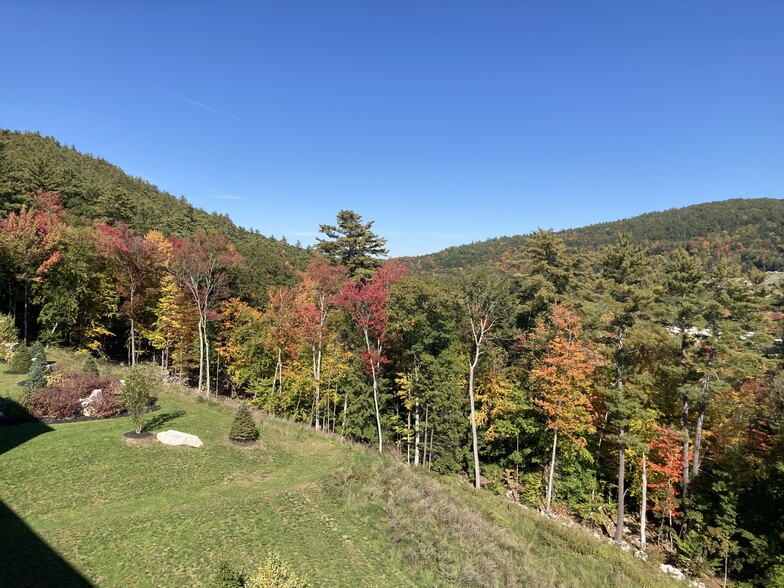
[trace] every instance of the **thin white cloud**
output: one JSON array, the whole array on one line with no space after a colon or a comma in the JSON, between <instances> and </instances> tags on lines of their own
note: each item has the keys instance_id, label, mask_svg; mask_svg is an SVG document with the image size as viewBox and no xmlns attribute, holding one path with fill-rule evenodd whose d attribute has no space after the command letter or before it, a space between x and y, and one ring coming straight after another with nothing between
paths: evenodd
<instances>
[{"instance_id":1,"label":"thin white cloud","mask_svg":"<svg viewBox=\"0 0 784 588\"><path fill-rule=\"evenodd\" d=\"M176 97L181 100L192 105L212 112L217 114L237 120L241 120L237 116L220 110L180 95L175 94Z\"/></svg>"}]
</instances>

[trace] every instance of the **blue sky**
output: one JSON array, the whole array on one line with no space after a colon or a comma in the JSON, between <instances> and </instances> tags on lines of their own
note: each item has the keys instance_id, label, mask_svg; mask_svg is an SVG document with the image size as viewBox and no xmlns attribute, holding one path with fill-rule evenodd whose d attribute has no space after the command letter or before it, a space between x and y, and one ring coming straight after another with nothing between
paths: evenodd
<instances>
[{"instance_id":1,"label":"blue sky","mask_svg":"<svg viewBox=\"0 0 784 588\"><path fill-rule=\"evenodd\" d=\"M105 159L206 210L227 213L236 223L309 245L323 223L333 223L339 209L355 209L387 239L392 255L418 254L496 236L526 233L540 227L567 228L700 202L737 197L784 196L784 1L751 1L561 2L359 1L213 2L77 0L67 2L6 0L0 4L3 82L0 88L0 128L37 131Z\"/></svg>"}]
</instances>

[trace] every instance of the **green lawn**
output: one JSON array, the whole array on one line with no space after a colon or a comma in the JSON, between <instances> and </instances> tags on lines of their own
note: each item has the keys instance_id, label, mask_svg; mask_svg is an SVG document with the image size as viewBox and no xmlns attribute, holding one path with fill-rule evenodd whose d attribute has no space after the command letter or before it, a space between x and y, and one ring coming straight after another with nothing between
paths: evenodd
<instances>
[{"instance_id":1,"label":"green lawn","mask_svg":"<svg viewBox=\"0 0 784 588\"><path fill-rule=\"evenodd\" d=\"M70 585L80 585L79 574L96 586L200 586L208 579L213 562L222 559L250 571L274 549L292 569L309 577L316 586L438 586L442 585L609 586L672 586L654 569L576 529L567 528L484 492L477 494L464 485L413 472L390 459L381 459L372 451L288 422L267 418L261 424L261 446L244 450L225 442L234 411L175 391L161 394L157 430L173 428L198 435L206 443L202 449L125 446L121 435L132 428L127 418L46 426L39 424L0 426L0 497L6 508L0 514L0 570L16 570L14 586L24 576L30 585L66 586L68 565L75 570ZM0 375L0 394L16 393L16 376Z\"/></svg>"}]
</instances>

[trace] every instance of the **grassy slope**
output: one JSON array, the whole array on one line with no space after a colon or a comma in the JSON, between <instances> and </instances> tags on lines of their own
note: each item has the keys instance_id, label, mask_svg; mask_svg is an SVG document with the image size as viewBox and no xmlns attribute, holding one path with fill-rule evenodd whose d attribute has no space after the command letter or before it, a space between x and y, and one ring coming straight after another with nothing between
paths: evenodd
<instances>
[{"instance_id":1,"label":"grassy slope","mask_svg":"<svg viewBox=\"0 0 784 588\"><path fill-rule=\"evenodd\" d=\"M126 447L120 436L131 427L127 419L57 425L30 439L28 425L0 427L0 456L0 500L86 578L98 586L199 586L207 579L213 561L223 558L246 570L263 560L268 550L278 550L292 568L308 576L316 586L437 586L441 585L612 586L671 586L652 566L645 565L582 532L539 517L495 496L476 494L463 485L442 481L411 471L389 459L381 459L371 451L281 420L265 419L262 425L263 447L242 450L224 443L233 411L174 392L161 395L162 410L154 416L168 418L158 429L174 428L198 434L206 444L199 450L161 446ZM19 539L9 532L0 536L0 570L19 565L7 547ZM1 375L0 394L18 394L18 376ZM52 585L46 567L26 561L37 582Z\"/></svg>"}]
</instances>

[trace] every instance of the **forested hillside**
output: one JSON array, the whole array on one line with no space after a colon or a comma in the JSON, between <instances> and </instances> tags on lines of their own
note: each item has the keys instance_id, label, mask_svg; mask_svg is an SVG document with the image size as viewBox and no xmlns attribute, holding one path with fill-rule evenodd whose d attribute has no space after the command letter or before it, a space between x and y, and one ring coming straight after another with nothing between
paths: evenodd
<instances>
[{"instance_id":1,"label":"forested hillside","mask_svg":"<svg viewBox=\"0 0 784 588\"><path fill-rule=\"evenodd\" d=\"M19 210L24 203L30 204L32 193L45 192L58 194L67 214L63 222L73 226L83 226L98 221L113 224L118 222L125 223L138 234L144 234L153 228L168 236L190 237L199 232L209 235L223 235L234 245L247 261L246 288L250 295L263 295L268 285L294 279L293 268L304 267L310 256L307 251L286 243L237 226L225 215L207 212L193 206L182 196L176 197L139 178L131 177L104 159L81 153L74 148L59 143L56 139L35 133L0 130L0 215Z\"/></svg>"},{"instance_id":2,"label":"forested hillside","mask_svg":"<svg viewBox=\"0 0 784 588\"><path fill-rule=\"evenodd\" d=\"M335 225L321 224L322 240L307 253L234 227L225 217L202 213L97 159L81 155L35 135L4 134L3 151L3 212L0 216L0 330L6 352L17 339L57 344L133 364L150 360L203 395L235 395L270 413L373 446L412 466L467 480L550 513L567 513L623 545L654 553L698 575L710 572L762 586L782 586L784 575L784 376L781 345L784 291L763 269L776 268L782 253L781 200L727 201L559 234L541 230L519 240L501 239L440 254L428 269L421 260L408 260L422 275L395 261L385 262L385 239L354 211L341 210ZM58 411L47 390L66 391L47 380L27 397L28 409L46 417Z\"/></svg>"},{"instance_id":3,"label":"forested hillside","mask_svg":"<svg viewBox=\"0 0 784 588\"><path fill-rule=\"evenodd\" d=\"M619 232L628 234L634 242L645 246L649 254L666 253L682 247L704 258L721 251L740 261L747 268L752 266L764 271L781 271L784 267L784 200L768 198L752 199L737 199L701 204L659 212L652 212L628 219L565 230L558 233L571 251L590 251L612 243ZM530 235L508 236L460 246L451 247L437 253L404 259L405 264L414 271L426 273L445 273L485 265L519 276L525 274L531 259L525 254Z\"/></svg>"}]
</instances>

